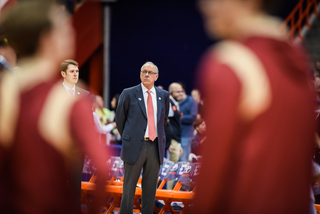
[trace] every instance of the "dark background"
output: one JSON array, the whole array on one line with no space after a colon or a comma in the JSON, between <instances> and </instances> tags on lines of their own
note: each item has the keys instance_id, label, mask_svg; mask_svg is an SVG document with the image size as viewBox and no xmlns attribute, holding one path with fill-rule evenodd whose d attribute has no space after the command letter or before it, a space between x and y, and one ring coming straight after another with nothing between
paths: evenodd
<instances>
[{"instance_id":1,"label":"dark background","mask_svg":"<svg viewBox=\"0 0 320 214\"><path fill-rule=\"evenodd\" d=\"M206 49L215 42L209 39L206 35L203 26L201 17L197 9L195 0L119 0L111 5L111 28L110 51L110 99L117 93L121 93L124 88L130 87L140 83L140 67L147 61L152 61L158 66L160 75L156 85L162 85L166 90L170 83L178 81L185 82L187 94L195 87L196 68L200 58ZM282 18L286 18L298 2L300 0L287 0L281 2L273 13Z\"/></svg>"}]
</instances>

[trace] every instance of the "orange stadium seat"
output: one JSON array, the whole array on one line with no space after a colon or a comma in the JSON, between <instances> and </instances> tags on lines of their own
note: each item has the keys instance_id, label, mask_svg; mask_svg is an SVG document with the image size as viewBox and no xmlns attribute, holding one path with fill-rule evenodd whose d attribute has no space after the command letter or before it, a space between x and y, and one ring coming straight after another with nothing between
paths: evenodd
<instances>
[{"instance_id":1,"label":"orange stadium seat","mask_svg":"<svg viewBox=\"0 0 320 214\"><path fill-rule=\"evenodd\" d=\"M320 214L320 205L319 204L315 204L315 206L317 214Z\"/></svg>"},{"instance_id":2,"label":"orange stadium seat","mask_svg":"<svg viewBox=\"0 0 320 214\"><path fill-rule=\"evenodd\" d=\"M194 195L194 187L192 191L180 191L183 184L187 180L180 181L176 178L178 180L176 184L172 190L163 189L167 181L173 179L168 179L163 177L160 172L160 177L162 180L157 189L156 194L156 200L160 200L164 203L162 208L160 209L155 206L153 210L157 213L165 214L166 213L185 213L188 209L192 199ZM110 180L106 181L105 191L108 196L105 201L102 213L112 213L116 210L120 210L121 199L123 190L123 177L113 175ZM96 178L94 174L88 182L82 182L81 189L81 202L90 208L91 201L90 194L95 188L95 182ZM140 176L136 189L133 212L140 213L141 211L141 204L139 199L141 199L142 190L139 186L141 183L141 178ZM183 169L190 169L187 164L182 162L179 166L179 164L174 167L172 163L168 165L175 170L181 172L180 175L182 175ZM181 211L176 211L171 205L172 202L181 202L184 206ZM111 160L111 162L115 173L119 171L115 166ZM113 162L119 159L113 157ZM169 172L169 167L163 171ZM117 163L119 167L122 163ZM85 214L85 209L81 211ZM176 176L179 174L177 172Z\"/></svg>"}]
</instances>

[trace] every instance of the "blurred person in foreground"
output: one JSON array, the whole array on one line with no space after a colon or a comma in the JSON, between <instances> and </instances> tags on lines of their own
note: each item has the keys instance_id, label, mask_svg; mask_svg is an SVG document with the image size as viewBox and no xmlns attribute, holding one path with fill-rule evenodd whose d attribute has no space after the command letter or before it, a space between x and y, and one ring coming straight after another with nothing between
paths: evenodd
<instances>
[{"instance_id":1,"label":"blurred person in foreground","mask_svg":"<svg viewBox=\"0 0 320 214\"><path fill-rule=\"evenodd\" d=\"M58 10L56 6L48 1L24 1L17 4L2 20L2 26L7 34L9 39L13 41L14 47L20 58L19 63L21 70L16 73L6 72L3 77L0 92L0 169L1 189L0 208L2 213L32 213L36 214L51 213L81 213L79 193L81 189L78 175L79 167L82 167L84 154L88 155L97 168L97 179L92 205L89 213L96 213L103 199L104 193L104 184L107 177L105 150L98 143L99 139L94 128L91 106L87 99L80 96L69 97L63 88L56 72L58 65L62 60L73 56L75 48L74 32L70 20L62 9Z\"/></svg>"},{"instance_id":2,"label":"blurred person in foreground","mask_svg":"<svg viewBox=\"0 0 320 214\"><path fill-rule=\"evenodd\" d=\"M202 164L195 197L194 213L235 213L239 212L248 214L265 213L308 213L309 207L309 196L311 173L311 163L314 141L314 109L313 97L310 86L308 61L306 55L285 40L283 33L279 31L280 22L265 13L273 2L266 0L200 0L199 4L204 20L205 27L209 35L223 40L207 52L200 66L201 77L199 82L202 87L202 94L206 101L204 117L207 125L207 143L203 144Z\"/></svg>"}]
</instances>

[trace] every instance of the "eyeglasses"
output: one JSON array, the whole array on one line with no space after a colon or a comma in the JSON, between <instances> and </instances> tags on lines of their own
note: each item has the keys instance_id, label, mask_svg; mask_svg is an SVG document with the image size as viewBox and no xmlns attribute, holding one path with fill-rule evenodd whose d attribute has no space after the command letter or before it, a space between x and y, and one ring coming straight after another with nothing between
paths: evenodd
<instances>
[{"instance_id":1,"label":"eyeglasses","mask_svg":"<svg viewBox=\"0 0 320 214\"><path fill-rule=\"evenodd\" d=\"M148 71L144 70L140 72L145 75L148 73L149 75L153 75L158 74L156 72Z\"/></svg>"}]
</instances>

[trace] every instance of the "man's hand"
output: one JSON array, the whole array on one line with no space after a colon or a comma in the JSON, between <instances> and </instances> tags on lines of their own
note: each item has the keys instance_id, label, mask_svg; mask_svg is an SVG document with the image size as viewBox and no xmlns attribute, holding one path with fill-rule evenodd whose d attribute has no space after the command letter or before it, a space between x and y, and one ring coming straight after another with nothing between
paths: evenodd
<instances>
[{"instance_id":1,"label":"man's hand","mask_svg":"<svg viewBox=\"0 0 320 214\"><path fill-rule=\"evenodd\" d=\"M118 129L114 129L113 132L114 135L119 135L119 133Z\"/></svg>"},{"instance_id":2,"label":"man's hand","mask_svg":"<svg viewBox=\"0 0 320 214\"><path fill-rule=\"evenodd\" d=\"M168 149L170 153L173 153L175 149L171 144ZM179 144L179 156L180 158L183 153L183 149Z\"/></svg>"},{"instance_id":3,"label":"man's hand","mask_svg":"<svg viewBox=\"0 0 320 214\"><path fill-rule=\"evenodd\" d=\"M188 158L189 162L191 162L192 164L193 160L193 159L198 160L198 158L194 153L190 153Z\"/></svg>"}]
</instances>

